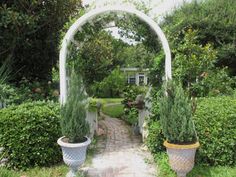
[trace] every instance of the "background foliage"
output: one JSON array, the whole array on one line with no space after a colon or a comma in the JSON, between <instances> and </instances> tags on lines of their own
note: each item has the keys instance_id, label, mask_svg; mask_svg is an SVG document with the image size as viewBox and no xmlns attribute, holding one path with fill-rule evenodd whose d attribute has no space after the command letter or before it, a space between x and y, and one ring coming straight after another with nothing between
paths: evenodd
<instances>
[{"instance_id":1,"label":"background foliage","mask_svg":"<svg viewBox=\"0 0 236 177\"><path fill-rule=\"evenodd\" d=\"M126 84L126 79L124 73L121 72L119 67L116 69L115 69L106 77L100 82L96 82L96 83L92 85L92 88L94 96L102 98L108 98L121 97L121 93L122 94Z\"/></svg>"},{"instance_id":2,"label":"background foliage","mask_svg":"<svg viewBox=\"0 0 236 177\"><path fill-rule=\"evenodd\" d=\"M0 4L0 41L1 45L0 52L0 65L6 60L9 59L13 61L12 66L13 71L16 72L15 80L20 79L24 77L30 80L37 78L40 80L49 80L51 77L51 73L52 67L58 59L59 32L70 15L73 15L77 13L76 9L80 8L80 0L67 0L69 1L60 0L50 1L52 0L38 1L26 1L28 0L14 1L2 0Z\"/></svg>"},{"instance_id":3,"label":"background foliage","mask_svg":"<svg viewBox=\"0 0 236 177\"><path fill-rule=\"evenodd\" d=\"M210 44L217 52L216 67L223 67L228 66L231 75L236 75L236 47L235 43L236 31L235 32L236 24L236 12L234 7L236 6L236 1L232 0L207 0L205 1L194 1L191 3L187 3L180 8L165 17L161 26L163 27L167 35L170 42L171 49L175 49L184 38L186 32L190 29L197 30L197 41L203 46Z\"/></svg>"}]
</instances>

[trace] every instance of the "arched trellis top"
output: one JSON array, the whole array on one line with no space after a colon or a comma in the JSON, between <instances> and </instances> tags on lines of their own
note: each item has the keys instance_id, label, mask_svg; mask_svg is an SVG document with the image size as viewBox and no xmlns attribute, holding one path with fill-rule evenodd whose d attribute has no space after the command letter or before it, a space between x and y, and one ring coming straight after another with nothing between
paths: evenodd
<instances>
[{"instance_id":1,"label":"arched trellis top","mask_svg":"<svg viewBox=\"0 0 236 177\"><path fill-rule=\"evenodd\" d=\"M151 18L145 14L138 10L133 8L128 8L124 6L107 6L105 7L92 10L81 17L70 27L65 36L63 40L59 58L60 72L60 101L62 105L66 102L67 94L66 72L66 60L68 52L68 46L71 42L73 40L74 36L81 28L84 24L93 19L97 16L108 12L124 12L130 14L136 15L138 18L147 23L150 27L157 35L158 36L164 50L165 56L165 75L166 79L171 79L171 54L168 42L163 32L156 22Z\"/></svg>"}]
</instances>

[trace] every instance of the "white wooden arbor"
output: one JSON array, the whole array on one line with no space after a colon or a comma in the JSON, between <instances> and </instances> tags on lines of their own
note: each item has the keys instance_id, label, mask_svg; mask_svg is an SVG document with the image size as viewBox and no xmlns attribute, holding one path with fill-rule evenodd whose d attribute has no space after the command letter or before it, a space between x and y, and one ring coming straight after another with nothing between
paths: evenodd
<instances>
[{"instance_id":1,"label":"white wooden arbor","mask_svg":"<svg viewBox=\"0 0 236 177\"><path fill-rule=\"evenodd\" d=\"M68 48L69 44L73 41L74 35L81 29L84 24L93 19L97 16L105 13L112 12L124 12L126 13L135 15L141 20L148 24L150 27L156 34L158 36L164 50L165 56L165 76L166 80L171 78L171 54L168 42L163 32L156 22L151 18L145 14L138 10L133 8L129 8L126 6L105 6L107 7L99 8L92 10L81 17L70 27L65 36L63 39L62 46L60 52L59 60L60 70L60 101L62 105L66 102L67 94L66 70L66 61L68 53Z\"/></svg>"}]
</instances>

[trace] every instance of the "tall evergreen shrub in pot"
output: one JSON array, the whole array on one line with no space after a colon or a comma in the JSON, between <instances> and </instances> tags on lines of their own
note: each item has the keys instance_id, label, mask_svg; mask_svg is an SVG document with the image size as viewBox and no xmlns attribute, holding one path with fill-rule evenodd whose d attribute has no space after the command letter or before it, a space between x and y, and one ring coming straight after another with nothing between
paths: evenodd
<instances>
[{"instance_id":1,"label":"tall evergreen shrub in pot","mask_svg":"<svg viewBox=\"0 0 236 177\"><path fill-rule=\"evenodd\" d=\"M75 72L73 71L70 78L69 87L68 97L66 103L61 106L61 126L63 137L59 138L57 142L61 146L63 154L63 159L66 164L70 167L70 170L66 177L72 177L76 176L78 169L84 162L86 158L86 154L87 148L91 141L86 135L89 133L89 125L86 119L86 97L84 93L84 89L81 77L75 74Z\"/></svg>"},{"instance_id":2,"label":"tall evergreen shrub in pot","mask_svg":"<svg viewBox=\"0 0 236 177\"><path fill-rule=\"evenodd\" d=\"M199 147L199 143L197 137L194 124L192 117L193 112L192 105L191 101L185 93L181 85L176 83L172 81L169 81L163 85L162 94L160 97L160 120L163 132L166 139L164 145L167 149L167 153L169 157L169 162L172 169L177 173L178 177L185 177L188 172L191 171L194 165L194 161L196 149Z\"/></svg>"}]
</instances>

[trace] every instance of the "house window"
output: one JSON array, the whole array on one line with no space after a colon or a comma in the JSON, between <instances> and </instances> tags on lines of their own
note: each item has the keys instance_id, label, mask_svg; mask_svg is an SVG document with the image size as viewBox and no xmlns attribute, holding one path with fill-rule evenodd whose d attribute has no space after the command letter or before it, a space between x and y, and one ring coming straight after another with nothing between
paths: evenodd
<instances>
[{"instance_id":1,"label":"house window","mask_svg":"<svg viewBox=\"0 0 236 177\"><path fill-rule=\"evenodd\" d=\"M139 73L139 85L144 85L144 73Z\"/></svg>"},{"instance_id":2,"label":"house window","mask_svg":"<svg viewBox=\"0 0 236 177\"><path fill-rule=\"evenodd\" d=\"M128 82L130 84L135 84L136 83L136 79L135 76L131 75L130 77L129 75Z\"/></svg>"}]
</instances>

